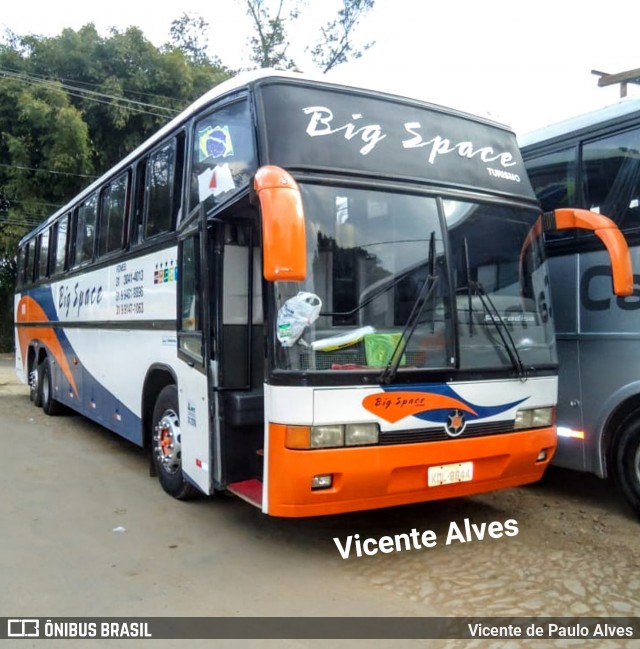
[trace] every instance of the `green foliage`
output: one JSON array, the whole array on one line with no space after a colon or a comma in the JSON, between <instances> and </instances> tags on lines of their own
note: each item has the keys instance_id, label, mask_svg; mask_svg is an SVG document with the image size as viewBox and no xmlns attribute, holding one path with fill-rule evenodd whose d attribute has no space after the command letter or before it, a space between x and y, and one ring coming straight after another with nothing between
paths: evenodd
<instances>
[{"instance_id":1,"label":"green foliage","mask_svg":"<svg viewBox=\"0 0 640 649\"><path fill-rule=\"evenodd\" d=\"M255 29L255 34L249 38L249 42L251 50L251 58L258 67L290 70L296 67L294 61L287 55L287 51L289 43L287 37L287 22L291 23L297 19L299 15L296 4L291 10L287 18L283 16L285 0L279 0L275 13L272 15L268 8L266 0L246 0L247 11L253 22Z\"/></svg>"},{"instance_id":2,"label":"green foliage","mask_svg":"<svg viewBox=\"0 0 640 649\"><path fill-rule=\"evenodd\" d=\"M311 51L313 61L325 73L337 66L346 62L351 58L355 59L360 58L365 51L374 45L373 41L364 44L359 48L352 43L352 36L362 16L373 9L375 0L343 0L343 6L339 13L337 18L321 28L321 40Z\"/></svg>"},{"instance_id":3,"label":"green foliage","mask_svg":"<svg viewBox=\"0 0 640 649\"><path fill-rule=\"evenodd\" d=\"M28 231L69 200L96 177L108 169L203 93L231 75L216 59L207 59L193 29L204 28L204 24L184 17L172 26L173 43L159 49L150 43L137 27L122 31L112 29L107 37L100 36L92 23L78 30L66 29L56 37L21 36L8 32L0 42L0 352L7 349L7 331L11 332L12 310L5 302L13 293L17 242Z\"/></svg>"}]
</instances>

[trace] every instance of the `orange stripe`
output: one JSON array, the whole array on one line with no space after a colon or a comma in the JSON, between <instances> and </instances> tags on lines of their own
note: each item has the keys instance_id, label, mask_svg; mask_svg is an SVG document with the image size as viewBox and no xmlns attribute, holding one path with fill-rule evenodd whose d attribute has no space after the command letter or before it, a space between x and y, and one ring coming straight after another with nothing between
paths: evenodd
<instances>
[{"instance_id":1,"label":"orange stripe","mask_svg":"<svg viewBox=\"0 0 640 649\"><path fill-rule=\"evenodd\" d=\"M52 327L47 325L30 327L19 326L33 322L44 323L49 321L44 311L37 301L29 296L23 296L20 301L17 308L16 321L18 325L18 335L23 361L26 362L28 345L34 340L38 340L45 344L48 351L59 365L77 397L79 396L75 380L61 344Z\"/></svg>"}]
</instances>

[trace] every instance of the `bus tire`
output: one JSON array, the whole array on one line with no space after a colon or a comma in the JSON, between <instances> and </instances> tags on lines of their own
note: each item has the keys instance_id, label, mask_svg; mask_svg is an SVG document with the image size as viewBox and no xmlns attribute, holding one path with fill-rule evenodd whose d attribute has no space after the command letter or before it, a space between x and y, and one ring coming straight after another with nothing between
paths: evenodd
<instances>
[{"instance_id":1,"label":"bus tire","mask_svg":"<svg viewBox=\"0 0 640 649\"><path fill-rule=\"evenodd\" d=\"M173 385L167 385L161 390L157 398L153 411L151 440L152 444L151 452L156 473L161 485L165 492L177 499L184 500L196 497L200 493L195 487L184 479L181 462L181 441L177 387Z\"/></svg>"},{"instance_id":2,"label":"bus tire","mask_svg":"<svg viewBox=\"0 0 640 649\"><path fill-rule=\"evenodd\" d=\"M38 392L40 403L45 413L50 416L55 416L61 414L65 407L53 397L53 385L52 372L49 358L45 357L39 367L38 388Z\"/></svg>"},{"instance_id":3,"label":"bus tire","mask_svg":"<svg viewBox=\"0 0 640 649\"><path fill-rule=\"evenodd\" d=\"M33 361L30 365L28 376L29 395L30 401L32 401L35 406L37 395L39 382L38 381L39 368Z\"/></svg>"},{"instance_id":4,"label":"bus tire","mask_svg":"<svg viewBox=\"0 0 640 649\"><path fill-rule=\"evenodd\" d=\"M30 398L36 407L42 407L42 374L44 365L44 361L40 363L34 366L34 370L30 374L29 380L30 392Z\"/></svg>"},{"instance_id":5,"label":"bus tire","mask_svg":"<svg viewBox=\"0 0 640 649\"><path fill-rule=\"evenodd\" d=\"M614 478L623 496L636 515L640 517L640 417L635 417L629 420L622 430L616 442L614 461L615 465Z\"/></svg>"}]
</instances>

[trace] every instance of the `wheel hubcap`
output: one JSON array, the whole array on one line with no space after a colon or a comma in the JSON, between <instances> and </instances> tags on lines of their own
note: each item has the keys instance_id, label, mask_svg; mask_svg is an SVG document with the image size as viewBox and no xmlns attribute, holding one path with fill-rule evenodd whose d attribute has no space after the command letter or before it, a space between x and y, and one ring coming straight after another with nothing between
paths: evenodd
<instances>
[{"instance_id":1,"label":"wheel hubcap","mask_svg":"<svg viewBox=\"0 0 640 649\"><path fill-rule=\"evenodd\" d=\"M158 464L168 473L173 474L177 472L180 467L181 457L180 435L179 420L177 414L172 410L167 410L163 415L155 427L154 440L154 451Z\"/></svg>"}]
</instances>

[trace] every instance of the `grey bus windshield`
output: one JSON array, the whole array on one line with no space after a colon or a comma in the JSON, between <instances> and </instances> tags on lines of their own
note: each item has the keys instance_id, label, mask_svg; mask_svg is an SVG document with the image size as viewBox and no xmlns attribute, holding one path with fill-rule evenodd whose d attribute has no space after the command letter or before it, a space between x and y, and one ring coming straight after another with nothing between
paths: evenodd
<instances>
[{"instance_id":1,"label":"grey bus windshield","mask_svg":"<svg viewBox=\"0 0 640 649\"><path fill-rule=\"evenodd\" d=\"M399 375L411 369L495 369L514 370L514 357L526 368L548 366L556 363L553 328L545 294L545 265L540 243L524 244L538 213L535 209L358 188L348 189L308 183L300 185L307 222L307 279L301 283L276 283L276 367L285 371L382 371L392 363Z\"/></svg>"}]
</instances>

